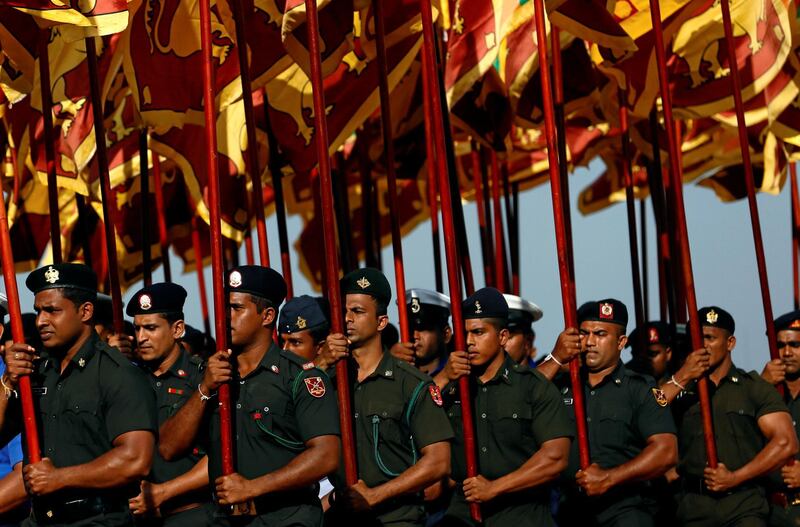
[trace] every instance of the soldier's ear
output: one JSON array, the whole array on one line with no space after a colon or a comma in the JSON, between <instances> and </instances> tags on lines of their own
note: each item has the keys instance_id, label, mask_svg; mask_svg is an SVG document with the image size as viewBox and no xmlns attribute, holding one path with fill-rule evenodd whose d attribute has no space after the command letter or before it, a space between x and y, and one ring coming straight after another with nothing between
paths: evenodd
<instances>
[{"instance_id":1,"label":"soldier's ear","mask_svg":"<svg viewBox=\"0 0 800 527\"><path fill-rule=\"evenodd\" d=\"M90 302L84 302L79 309L82 322L87 322L91 321L94 317L94 304Z\"/></svg>"},{"instance_id":2,"label":"soldier's ear","mask_svg":"<svg viewBox=\"0 0 800 527\"><path fill-rule=\"evenodd\" d=\"M732 352L736 345L736 337L733 335L729 335L727 343L727 348L728 352Z\"/></svg>"},{"instance_id":3,"label":"soldier's ear","mask_svg":"<svg viewBox=\"0 0 800 527\"><path fill-rule=\"evenodd\" d=\"M276 320L277 316L277 309L271 306L264 309L262 313L262 321L264 326L269 327L273 326Z\"/></svg>"},{"instance_id":4,"label":"soldier's ear","mask_svg":"<svg viewBox=\"0 0 800 527\"><path fill-rule=\"evenodd\" d=\"M509 330L506 328L502 328L499 332L499 336L500 344L501 346L505 346L509 338L510 334Z\"/></svg>"},{"instance_id":5,"label":"soldier's ear","mask_svg":"<svg viewBox=\"0 0 800 527\"><path fill-rule=\"evenodd\" d=\"M621 351L624 349L628 341L628 337L627 336L623 334L618 339L618 350Z\"/></svg>"},{"instance_id":6,"label":"soldier's ear","mask_svg":"<svg viewBox=\"0 0 800 527\"><path fill-rule=\"evenodd\" d=\"M444 340L444 344L449 344L452 339L453 335L453 331L450 325L446 325L444 329L443 334Z\"/></svg>"},{"instance_id":7,"label":"soldier's ear","mask_svg":"<svg viewBox=\"0 0 800 527\"><path fill-rule=\"evenodd\" d=\"M378 331L383 331L386 327L387 326L389 321L388 319L388 315L378 315Z\"/></svg>"},{"instance_id":8,"label":"soldier's ear","mask_svg":"<svg viewBox=\"0 0 800 527\"><path fill-rule=\"evenodd\" d=\"M173 325L172 330L172 334L173 338L177 340L185 336L185 322L182 320L177 320Z\"/></svg>"}]
</instances>

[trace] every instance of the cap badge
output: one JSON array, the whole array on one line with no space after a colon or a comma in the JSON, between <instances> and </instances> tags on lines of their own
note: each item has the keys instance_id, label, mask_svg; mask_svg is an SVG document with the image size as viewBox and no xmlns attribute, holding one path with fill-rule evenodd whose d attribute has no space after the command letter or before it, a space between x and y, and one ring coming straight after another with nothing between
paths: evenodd
<instances>
[{"instance_id":1,"label":"cap badge","mask_svg":"<svg viewBox=\"0 0 800 527\"><path fill-rule=\"evenodd\" d=\"M371 284L367 278L366 277L362 277L355 283L362 289L367 289Z\"/></svg>"},{"instance_id":2,"label":"cap badge","mask_svg":"<svg viewBox=\"0 0 800 527\"><path fill-rule=\"evenodd\" d=\"M658 329L651 327L649 330L649 341L651 344L658 343L659 339Z\"/></svg>"},{"instance_id":3,"label":"cap badge","mask_svg":"<svg viewBox=\"0 0 800 527\"><path fill-rule=\"evenodd\" d=\"M478 314L482 313L482 307L479 301L475 301L475 313Z\"/></svg>"},{"instance_id":4,"label":"cap badge","mask_svg":"<svg viewBox=\"0 0 800 527\"><path fill-rule=\"evenodd\" d=\"M419 313L421 309L421 306L418 298L412 298L411 303L411 309L412 313Z\"/></svg>"},{"instance_id":5,"label":"cap badge","mask_svg":"<svg viewBox=\"0 0 800 527\"><path fill-rule=\"evenodd\" d=\"M50 266L46 272L44 273L45 279L47 282L52 284L57 282L59 279L59 271Z\"/></svg>"},{"instance_id":6,"label":"cap badge","mask_svg":"<svg viewBox=\"0 0 800 527\"><path fill-rule=\"evenodd\" d=\"M229 277L229 283L230 287L236 288L242 286L242 276L239 271L233 270Z\"/></svg>"},{"instance_id":7,"label":"cap badge","mask_svg":"<svg viewBox=\"0 0 800 527\"><path fill-rule=\"evenodd\" d=\"M607 302L600 305L600 318L607 319L612 319L614 315L613 305Z\"/></svg>"},{"instance_id":8,"label":"cap badge","mask_svg":"<svg viewBox=\"0 0 800 527\"><path fill-rule=\"evenodd\" d=\"M144 310L148 310L151 309L152 305L152 301L149 295L145 294L142 294L139 299L140 308Z\"/></svg>"},{"instance_id":9,"label":"cap badge","mask_svg":"<svg viewBox=\"0 0 800 527\"><path fill-rule=\"evenodd\" d=\"M712 309L706 315L706 322L710 324L716 324L719 315Z\"/></svg>"},{"instance_id":10,"label":"cap badge","mask_svg":"<svg viewBox=\"0 0 800 527\"><path fill-rule=\"evenodd\" d=\"M298 329L305 329L307 326L307 321L303 318L300 316L297 317L296 325Z\"/></svg>"},{"instance_id":11,"label":"cap badge","mask_svg":"<svg viewBox=\"0 0 800 527\"><path fill-rule=\"evenodd\" d=\"M800 328L800 319L795 319L797 320L792 321L789 327L794 329L799 328Z\"/></svg>"}]
</instances>

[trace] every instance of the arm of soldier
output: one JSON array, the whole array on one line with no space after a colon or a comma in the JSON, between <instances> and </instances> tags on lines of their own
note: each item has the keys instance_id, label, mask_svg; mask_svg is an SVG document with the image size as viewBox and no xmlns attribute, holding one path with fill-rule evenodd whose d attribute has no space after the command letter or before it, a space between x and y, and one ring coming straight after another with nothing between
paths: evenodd
<instances>
[{"instance_id":1,"label":"arm of soldier","mask_svg":"<svg viewBox=\"0 0 800 527\"><path fill-rule=\"evenodd\" d=\"M204 456L188 471L171 480L161 483L154 483L147 481L141 482L139 495L129 500L130 511L135 515L140 515L156 510L166 501L191 492L208 488L208 457Z\"/></svg>"},{"instance_id":2,"label":"arm of soldier","mask_svg":"<svg viewBox=\"0 0 800 527\"><path fill-rule=\"evenodd\" d=\"M237 473L217 478L215 483L218 500L220 505L231 505L245 502L263 495L309 487L337 469L339 456L340 444L339 436L334 435L322 435L306 441L306 449L286 465L279 469L254 479L248 480Z\"/></svg>"},{"instance_id":3,"label":"arm of soldier","mask_svg":"<svg viewBox=\"0 0 800 527\"><path fill-rule=\"evenodd\" d=\"M398 342L391 347L390 350L391 355L412 365L415 363L415 344L412 342Z\"/></svg>"},{"instance_id":4,"label":"arm of soldier","mask_svg":"<svg viewBox=\"0 0 800 527\"><path fill-rule=\"evenodd\" d=\"M326 371L333 367L338 360L349 356L349 341L343 334L338 333L331 334L327 337L325 342L317 356L314 360L315 366L321 370Z\"/></svg>"},{"instance_id":5,"label":"arm of soldier","mask_svg":"<svg viewBox=\"0 0 800 527\"><path fill-rule=\"evenodd\" d=\"M466 501L482 503L507 493L522 491L542 485L556 479L561 472L567 467L570 443L570 437L561 437L544 442L538 451L519 468L495 480L490 481L480 475L472 478L468 478L463 482Z\"/></svg>"},{"instance_id":6,"label":"arm of soldier","mask_svg":"<svg viewBox=\"0 0 800 527\"><path fill-rule=\"evenodd\" d=\"M669 403L673 402L683 390L692 382L700 378L708 369L710 362L710 353L705 348L701 348L690 353L679 370L667 380L661 383L660 387Z\"/></svg>"},{"instance_id":7,"label":"arm of soldier","mask_svg":"<svg viewBox=\"0 0 800 527\"><path fill-rule=\"evenodd\" d=\"M230 381L232 377L232 367L230 361L230 351L226 352L219 351L208 360L202 380L198 388L198 392L188 399L179 410L160 426L159 431L158 452L165 460L170 461L186 453L193 447L207 408L216 404L215 398L205 400L202 396L214 397L218 388L223 384Z\"/></svg>"},{"instance_id":8,"label":"arm of soldier","mask_svg":"<svg viewBox=\"0 0 800 527\"><path fill-rule=\"evenodd\" d=\"M21 410L18 393L18 385L20 377L32 374L35 367L34 361L39 358L35 355L35 350L26 344L16 344L9 341L3 347L3 358L7 370L1 375L3 388L0 394L0 444L4 444L21 432L22 425Z\"/></svg>"},{"instance_id":9,"label":"arm of soldier","mask_svg":"<svg viewBox=\"0 0 800 527\"><path fill-rule=\"evenodd\" d=\"M548 359L544 360L537 366L537 370L541 373L548 379L552 381L561 370L566 368L566 366L571 360L579 355L581 350L581 340L579 331L575 328L567 328L560 334L554 347Z\"/></svg>"},{"instance_id":10,"label":"arm of soldier","mask_svg":"<svg viewBox=\"0 0 800 527\"><path fill-rule=\"evenodd\" d=\"M118 487L135 482L147 476L149 472L155 443L153 431L138 430L125 433L117 437L113 442L113 448L104 454L85 464L59 468L55 467L49 458L44 458L41 462L24 466L23 471L26 486L30 494L39 496L49 494L64 489L105 489Z\"/></svg>"},{"instance_id":11,"label":"arm of soldier","mask_svg":"<svg viewBox=\"0 0 800 527\"><path fill-rule=\"evenodd\" d=\"M790 414L784 411L778 411L759 416L757 423L766 440L766 444L758 454L749 462L735 471L731 471L721 463L714 469L707 467L704 472L704 477L707 487L713 491L724 491L760 477L784 465L798 450L798 442Z\"/></svg>"},{"instance_id":12,"label":"arm of soldier","mask_svg":"<svg viewBox=\"0 0 800 527\"><path fill-rule=\"evenodd\" d=\"M5 514L19 507L25 503L28 497L25 487L22 475L22 461L13 466L13 470L0 480L0 514Z\"/></svg>"},{"instance_id":13,"label":"arm of soldier","mask_svg":"<svg viewBox=\"0 0 800 527\"><path fill-rule=\"evenodd\" d=\"M464 351L454 351L449 354L445 367L433 378L434 383L438 386L440 390L445 388L451 382L455 381L464 376L470 374L470 365L467 353Z\"/></svg>"}]
</instances>

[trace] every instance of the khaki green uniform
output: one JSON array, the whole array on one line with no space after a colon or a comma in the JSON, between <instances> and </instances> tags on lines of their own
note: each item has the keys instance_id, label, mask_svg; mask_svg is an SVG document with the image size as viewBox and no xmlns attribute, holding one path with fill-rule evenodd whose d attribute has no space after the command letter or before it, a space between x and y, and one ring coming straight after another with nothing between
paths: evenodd
<instances>
[{"instance_id":1,"label":"khaki green uniform","mask_svg":"<svg viewBox=\"0 0 800 527\"><path fill-rule=\"evenodd\" d=\"M569 417L556 387L536 370L516 364L507 354L504 363L493 379L483 383L474 377L471 388L474 409L478 463L478 473L490 480L495 480L518 469L536 453L544 442L561 437L572 437L573 432ZM550 509L551 486L545 485L540 487L501 496L480 507L485 527L524 526L546 527L555 525ZM463 441L462 408L457 383L452 383L444 389L445 407L456 434L452 447L452 476L457 484L445 517L444 525L478 525L470 518L469 507L464 497L462 483L467 476Z\"/></svg>"},{"instance_id":2,"label":"khaki green uniform","mask_svg":"<svg viewBox=\"0 0 800 527\"><path fill-rule=\"evenodd\" d=\"M420 456L420 450L432 444L453 439L453 432L443 408L441 398L430 377L385 351L375 371L361 382L355 380L356 368L352 368L351 390L353 401L354 432L357 452L358 476L368 487L373 488L388 482L412 466ZM360 517L349 515L341 518L335 509L326 519L327 525L355 525L366 527L388 526L397 527L423 526L425 521L423 498L421 494L400 497L380 505L377 509ZM337 490L346 487L342 469L333 482Z\"/></svg>"},{"instance_id":3,"label":"khaki green uniform","mask_svg":"<svg viewBox=\"0 0 800 527\"><path fill-rule=\"evenodd\" d=\"M773 527L800 527L800 491L786 487L778 470L770 479L771 487L769 525ZM784 398L792 418L796 433L800 436L800 397L793 398L787 388Z\"/></svg>"},{"instance_id":4,"label":"khaki green uniform","mask_svg":"<svg viewBox=\"0 0 800 527\"><path fill-rule=\"evenodd\" d=\"M675 425L669 408L658 403L654 379L630 371L621 363L596 386L589 385L586 371L582 372L585 381L583 386L586 410L590 460L606 470L619 466L638 456L646 446L649 437L660 434L676 434ZM564 494L557 517L560 525L645 527L653 525L653 518L642 493L647 483L637 482L612 488L604 495L588 498L578 488L575 482L575 474L580 468L577 441L573 441L569 465L565 473ZM575 425L574 400L568 374L556 379L561 391L564 405L568 408L571 420Z\"/></svg>"},{"instance_id":5,"label":"khaki green uniform","mask_svg":"<svg viewBox=\"0 0 800 527\"><path fill-rule=\"evenodd\" d=\"M190 355L182 348L179 356L170 368L160 376L155 376L147 369L149 383L156 395L156 404L159 427L178 411L189 398L197 395L197 386L201 383L203 375L203 364L201 359ZM162 518L149 518L137 521L138 526L190 527L208 524L211 512L211 496L207 489L179 496L163 503L160 508ZM170 481L190 471L205 454L205 448L197 444L189 453L172 461L167 461L156 451L154 455L149 481L160 483ZM172 514L173 510L184 507L191 504L200 504L200 506Z\"/></svg>"},{"instance_id":6,"label":"khaki green uniform","mask_svg":"<svg viewBox=\"0 0 800 527\"><path fill-rule=\"evenodd\" d=\"M42 457L49 457L57 468L87 464L113 449L113 441L120 435L134 431L157 432L157 424L154 393L149 387L146 376L117 350L102 342L93 332L61 375L60 360L46 357L39 361L31 379L33 395L38 412L38 427ZM133 525L133 518L129 511L128 499L140 493L138 483L123 487L103 490L85 489L71 489L32 499L33 512L24 525L60 525L83 526L93 525L122 526ZM27 451L24 462L28 463Z\"/></svg>"},{"instance_id":7,"label":"khaki green uniform","mask_svg":"<svg viewBox=\"0 0 800 527\"><path fill-rule=\"evenodd\" d=\"M678 467L682 489L677 515L682 524L694 527L727 525L744 526L765 526L769 510L762 481L751 481L724 493L709 492L703 483L703 471L706 464L706 456L699 400L694 387L689 385L688 390L672 403L678 424L680 457ZM733 366L717 387L709 382L715 438L719 462L734 472L753 459L763 448L765 441L757 423L758 419L767 414L788 411L774 387L765 382L754 372L748 373Z\"/></svg>"},{"instance_id":8,"label":"khaki green uniform","mask_svg":"<svg viewBox=\"0 0 800 527\"><path fill-rule=\"evenodd\" d=\"M292 353L282 351L273 343L256 369L243 378L236 378L230 383L235 445L234 459L236 472L248 479L254 479L283 468L306 449L306 442L316 437L327 435L339 435L339 417L335 393L326 374ZM256 516L233 516L228 519L231 525L283 527L288 526L318 527L323 519L317 484L305 488L262 496L255 499ZM222 475L220 420L218 408L210 419L209 476L212 489L216 479ZM218 510L217 517L224 515Z\"/></svg>"}]
</instances>

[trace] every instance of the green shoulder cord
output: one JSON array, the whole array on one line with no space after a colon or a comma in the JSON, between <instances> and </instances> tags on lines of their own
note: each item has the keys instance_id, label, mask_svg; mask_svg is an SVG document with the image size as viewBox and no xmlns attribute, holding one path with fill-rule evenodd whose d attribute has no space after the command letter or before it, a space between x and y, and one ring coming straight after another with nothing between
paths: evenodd
<instances>
[{"instance_id":1,"label":"green shoulder cord","mask_svg":"<svg viewBox=\"0 0 800 527\"><path fill-rule=\"evenodd\" d=\"M380 416L375 415L372 417L373 433L373 443L374 457L380 470L389 477L397 477L401 473L395 473L386 467L379 452L379 432ZM410 433L411 428L410 421L420 393L429 383L429 381L422 381L417 386L413 392L409 403L403 417L403 422ZM417 463L418 457L414 441L413 435L409 435L410 444L412 455L412 465Z\"/></svg>"},{"instance_id":2,"label":"green shoulder cord","mask_svg":"<svg viewBox=\"0 0 800 527\"><path fill-rule=\"evenodd\" d=\"M259 417L254 419L259 429L260 429L277 443L285 448L296 451L301 451L305 449L305 445L303 442L295 441L279 436L268 429L262 422L261 418ZM296 397L304 371L302 371L296 376L292 386L292 395L293 401Z\"/></svg>"}]
</instances>

